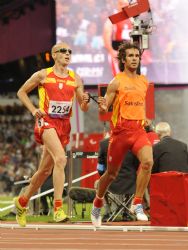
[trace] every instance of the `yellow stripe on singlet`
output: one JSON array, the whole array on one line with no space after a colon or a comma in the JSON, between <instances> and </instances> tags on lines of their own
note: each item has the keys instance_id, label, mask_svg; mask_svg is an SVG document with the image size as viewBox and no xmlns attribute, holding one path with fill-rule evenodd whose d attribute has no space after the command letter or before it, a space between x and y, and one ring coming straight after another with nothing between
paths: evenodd
<instances>
[{"instance_id":1,"label":"yellow stripe on singlet","mask_svg":"<svg viewBox=\"0 0 188 250\"><path fill-rule=\"evenodd\" d=\"M40 107L43 111L44 109L44 107L45 99L49 97L46 96L46 93L44 88L41 84L38 88L39 98L39 109Z\"/></svg>"},{"instance_id":2,"label":"yellow stripe on singlet","mask_svg":"<svg viewBox=\"0 0 188 250\"><path fill-rule=\"evenodd\" d=\"M51 67L47 68L46 67L47 75L49 75L53 70L53 68Z\"/></svg>"},{"instance_id":3,"label":"yellow stripe on singlet","mask_svg":"<svg viewBox=\"0 0 188 250\"><path fill-rule=\"evenodd\" d=\"M48 76L52 71L53 73L53 68L51 67L47 68L46 67L46 71L47 77L46 75L45 83L56 83L56 79L53 77L48 77Z\"/></svg>"},{"instance_id":4,"label":"yellow stripe on singlet","mask_svg":"<svg viewBox=\"0 0 188 250\"><path fill-rule=\"evenodd\" d=\"M56 83L56 79L54 78L46 77L45 82L46 83Z\"/></svg>"},{"instance_id":5,"label":"yellow stripe on singlet","mask_svg":"<svg viewBox=\"0 0 188 250\"><path fill-rule=\"evenodd\" d=\"M112 122L114 127L116 126L118 120L119 114L119 109L120 105L118 99L119 98L116 98L113 105L113 111L111 119Z\"/></svg>"},{"instance_id":6,"label":"yellow stripe on singlet","mask_svg":"<svg viewBox=\"0 0 188 250\"><path fill-rule=\"evenodd\" d=\"M39 85L38 89L39 97L39 109L40 107L43 111L44 110L44 106L45 100L49 100L49 98L46 93L45 88L44 89L43 85ZM56 79L54 78L48 78L48 76L53 70L53 68L51 67L47 68L46 67L46 72L47 76L45 80L45 82L51 82L55 83L56 81Z\"/></svg>"},{"instance_id":7,"label":"yellow stripe on singlet","mask_svg":"<svg viewBox=\"0 0 188 250\"><path fill-rule=\"evenodd\" d=\"M75 72L69 69L69 75L73 78L75 78Z\"/></svg>"},{"instance_id":8,"label":"yellow stripe on singlet","mask_svg":"<svg viewBox=\"0 0 188 250\"><path fill-rule=\"evenodd\" d=\"M75 72L69 69L67 70L69 70L69 74L74 80L73 81L69 80L67 80L66 85L72 86L76 86L75 76Z\"/></svg>"}]
</instances>

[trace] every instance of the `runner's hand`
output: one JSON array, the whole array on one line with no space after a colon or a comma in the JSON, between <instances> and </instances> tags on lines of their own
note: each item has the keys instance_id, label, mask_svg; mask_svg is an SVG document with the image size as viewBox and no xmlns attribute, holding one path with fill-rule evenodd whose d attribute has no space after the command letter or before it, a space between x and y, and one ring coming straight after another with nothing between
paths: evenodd
<instances>
[{"instance_id":1,"label":"runner's hand","mask_svg":"<svg viewBox=\"0 0 188 250\"><path fill-rule=\"evenodd\" d=\"M45 115L47 114L42 110L40 109L35 109L32 113L32 115L36 118L40 118L44 116Z\"/></svg>"},{"instance_id":2,"label":"runner's hand","mask_svg":"<svg viewBox=\"0 0 188 250\"><path fill-rule=\"evenodd\" d=\"M105 98L101 96L99 96L98 99L99 107L99 111L102 112L107 112L108 107L107 106L107 102Z\"/></svg>"},{"instance_id":3,"label":"runner's hand","mask_svg":"<svg viewBox=\"0 0 188 250\"><path fill-rule=\"evenodd\" d=\"M82 97L82 104L87 104L89 102L90 98L88 92L85 92Z\"/></svg>"}]
</instances>

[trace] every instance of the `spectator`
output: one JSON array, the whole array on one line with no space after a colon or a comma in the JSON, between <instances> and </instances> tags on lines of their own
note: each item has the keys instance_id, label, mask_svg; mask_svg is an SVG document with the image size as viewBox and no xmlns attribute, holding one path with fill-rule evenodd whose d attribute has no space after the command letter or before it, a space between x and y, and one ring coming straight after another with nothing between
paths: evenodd
<instances>
[{"instance_id":1,"label":"spectator","mask_svg":"<svg viewBox=\"0 0 188 250\"><path fill-rule=\"evenodd\" d=\"M0 180L1 184L0 193L4 195L6 192L9 196L10 194L17 195L20 191L20 185L16 186L12 184L16 181L23 180L23 176L31 176L35 172L38 161L38 153L39 147L35 142L32 136L33 128L33 120L31 115L30 117L21 105L15 105L11 106L10 113L6 113L7 107L5 104L4 106L0 106L2 112L0 115L0 170Z\"/></svg>"},{"instance_id":2,"label":"spectator","mask_svg":"<svg viewBox=\"0 0 188 250\"><path fill-rule=\"evenodd\" d=\"M154 165L153 166L152 173L157 173L167 171L173 171L188 172L188 155L187 146L186 144L171 137L171 129L170 125L166 122L161 122L156 125L156 132L159 136L160 140L160 142L154 145L153 148Z\"/></svg>"},{"instance_id":3,"label":"spectator","mask_svg":"<svg viewBox=\"0 0 188 250\"><path fill-rule=\"evenodd\" d=\"M129 41L130 39L129 33L131 32L132 28L132 24L130 20L131 19L127 19L118 23L114 25L111 22L109 18L105 21L104 26L103 33L104 45L108 52L108 59L111 66L113 75L115 75L119 72L117 56L118 52L118 48L122 41ZM114 10L115 13L122 11L122 8L128 5L130 1L126 0L118 0L117 3L117 10Z\"/></svg>"}]
</instances>

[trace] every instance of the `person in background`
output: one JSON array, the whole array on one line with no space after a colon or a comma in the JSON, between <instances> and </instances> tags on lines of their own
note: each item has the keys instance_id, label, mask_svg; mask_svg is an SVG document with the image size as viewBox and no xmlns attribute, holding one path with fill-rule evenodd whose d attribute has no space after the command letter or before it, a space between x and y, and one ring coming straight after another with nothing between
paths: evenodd
<instances>
[{"instance_id":1,"label":"person in background","mask_svg":"<svg viewBox=\"0 0 188 250\"><path fill-rule=\"evenodd\" d=\"M130 41L130 38L129 33L131 32L132 28L132 24L130 19L127 19L117 23L113 25L110 20L109 17L105 22L104 24L103 33L104 47L107 49L108 53L108 60L111 66L113 76L114 76L119 72L117 56L118 52L118 48L122 41ZM117 3L117 10L114 12L121 12L123 7L125 7L129 4L129 0L118 0Z\"/></svg>"},{"instance_id":2,"label":"person in background","mask_svg":"<svg viewBox=\"0 0 188 250\"><path fill-rule=\"evenodd\" d=\"M38 169L31 179L30 183L25 191L21 196L14 199L14 202L17 212L16 218L19 225L25 228L26 224L26 207L32 195L36 193L53 170L54 202L54 220L57 222L66 220L67 217L63 210L62 194L63 194L65 176L64 175L64 170L66 163L65 147L69 142L69 136L71 128L70 124L70 120L72 113L72 108L74 97L75 96L81 108L84 112L88 110L88 105L89 97L88 93L84 93L82 80L75 72L67 68L71 60L72 51L70 47L67 43L62 42L52 46L51 54L54 61L54 67L43 69L35 73L22 85L17 94L21 101L31 113L36 120L35 128L34 132L36 141L41 144L43 144L43 151ZM36 107L28 96L28 94L38 86L39 96L39 107Z\"/></svg>"},{"instance_id":3,"label":"person in background","mask_svg":"<svg viewBox=\"0 0 188 250\"><path fill-rule=\"evenodd\" d=\"M160 138L160 142L159 142L153 146L153 152L154 164L152 169L152 173L158 173L168 171L176 171L188 173L188 155L187 144L176 139L172 138L171 134L172 134L170 125L166 122L159 122L156 126L156 132Z\"/></svg>"}]
</instances>

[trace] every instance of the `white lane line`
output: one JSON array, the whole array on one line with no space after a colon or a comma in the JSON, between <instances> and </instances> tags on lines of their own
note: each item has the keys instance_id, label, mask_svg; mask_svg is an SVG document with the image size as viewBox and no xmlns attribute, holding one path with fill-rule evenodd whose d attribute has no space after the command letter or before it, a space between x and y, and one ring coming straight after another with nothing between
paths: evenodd
<instances>
[{"instance_id":1,"label":"white lane line","mask_svg":"<svg viewBox=\"0 0 188 250\"><path fill-rule=\"evenodd\" d=\"M52 241L47 243L43 242L20 242L22 245L23 246L35 245L35 244L44 246L47 245L47 246L54 245L81 245L79 246L84 245L91 246L95 245L99 245L99 246L103 245L111 247L112 246L173 246L179 247L177 246L188 246L188 244L182 244L182 241L176 242L176 244L166 243L168 242L162 243L157 243L153 244L152 242L150 243L135 243L135 241L131 243L126 242L128 241L122 242L114 242L115 243L110 242L104 243L106 242L101 243L103 242L94 241L96 242L87 242L89 241L83 242L52 242ZM1 242L1 246L7 243L10 244L10 241L5 241L7 242ZM19 242L12 242L13 245L15 245L19 244Z\"/></svg>"},{"instance_id":2,"label":"white lane line","mask_svg":"<svg viewBox=\"0 0 188 250\"><path fill-rule=\"evenodd\" d=\"M142 226L109 226L103 225L99 228L96 228L91 225L92 224L85 225L61 224L49 225L51 224L28 224L25 230L31 229L35 229L37 230L41 229L58 230L80 230L103 231L121 231L125 232L129 231L130 232L134 231L139 232L144 232L148 231L152 232L156 231L165 232L188 232L188 227L162 227ZM9 228L13 229L20 228L19 225L12 223L14 224L4 223L0 223L0 228Z\"/></svg>"},{"instance_id":3,"label":"white lane line","mask_svg":"<svg viewBox=\"0 0 188 250\"><path fill-rule=\"evenodd\" d=\"M141 232L143 233L137 232L138 233L132 232L111 232L113 231L106 232L102 232L96 231L98 232L90 231L85 231L83 234L83 231L79 232L80 231L76 231L76 237L81 237L81 236L85 237L91 235L89 236L96 235L98 236L103 235L101 236L111 238L111 236L113 236L120 237L124 239L126 237L131 238L129 237L134 237L141 238L141 239L145 237L156 237L165 238L166 240L167 236L170 238L170 239L176 237L187 238L188 236L188 232L166 232L157 233L153 234L152 232ZM65 235L71 235L72 237L73 232L68 230L69 231L57 231L53 232L47 231L49 232L43 232L43 230L33 231L35 232L27 231L20 229L10 229L6 231L8 232L1 232L1 236L5 236L16 235L17 237L25 235L23 236L26 237L32 237L37 235L44 236L48 237L48 235L55 237L59 235L62 237ZM23 231L21 233L20 230L21 230Z\"/></svg>"},{"instance_id":4,"label":"white lane line","mask_svg":"<svg viewBox=\"0 0 188 250\"><path fill-rule=\"evenodd\" d=\"M28 238L27 237L27 241L31 240L32 242L35 241L56 241L71 240L75 240L86 241L91 240L98 241L102 241L115 242L121 240L123 239L121 238L116 238L118 237L111 239L105 237L101 238L95 237L87 237L82 238L78 237L74 237L68 238L70 237L50 238L45 238L37 237L35 238L31 237L33 238ZM178 240L182 242L188 242L188 239L180 239L176 238L162 239L149 238L145 239L139 239L139 241L155 241L157 240L163 242L169 241L172 242L177 242ZM16 241L22 241L26 240L26 238L24 237L16 238L18 237L11 237L7 238L1 238L0 242L9 242L13 240ZM124 240L129 241L133 241L138 240L137 238L129 239L125 239L124 237Z\"/></svg>"},{"instance_id":5,"label":"white lane line","mask_svg":"<svg viewBox=\"0 0 188 250\"><path fill-rule=\"evenodd\" d=\"M21 247L17 248L7 247L5 248L0 248L0 250L13 250L11 249L18 250L25 250L25 248L19 248ZM78 250L78 248L64 248L63 246L63 250ZM28 250L41 250L41 248L28 248ZM82 250L91 250L91 249L92 248L84 248L86 247L82 248ZM103 246L102 250L109 250L109 248L104 248ZM123 248L118 248L118 250L125 250L124 246ZM53 248L53 250L60 250L60 248ZM126 250L132 250L132 248L127 248L126 246ZM145 248L139 248L139 250L146 250ZM147 250L154 250L152 249L154 248L148 249L147 247ZM95 250L94 249L93 247L92 250ZM100 250L99 247L98 250Z\"/></svg>"}]
</instances>

